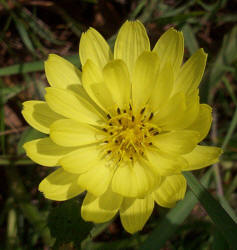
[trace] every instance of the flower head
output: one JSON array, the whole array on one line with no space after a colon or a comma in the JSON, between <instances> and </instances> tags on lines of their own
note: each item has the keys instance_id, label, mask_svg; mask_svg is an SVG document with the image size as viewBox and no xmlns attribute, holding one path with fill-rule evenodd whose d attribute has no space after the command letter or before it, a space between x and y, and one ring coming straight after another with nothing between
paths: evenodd
<instances>
[{"instance_id":1,"label":"flower head","mask_svg":"<svg viewBox=\"0 0 237 250\"><path fill-rule=\"evenodd\" d=\"M51 54L45 64L45 71L50 87L46 89L45 101L28 101L24 103L23 115L31 126L50 136L28 142L24 146L27 154L33 161L48 167L60 166L40 183L39 188L47 198L60 201L69 199L87 191L81 210L82 218L97 223L108 221L119 211L124 229L131 233L141 230L151 214L155 202L161 206L172 207L178 200L183 199L186 189L186 181L181 172L203 168L218 161L221 152L220 148L197 145L206 137L211 125L211 107L205 104L200 104L198 87L204 71L207 56L201 48L183 64L184 41L182 33L172 28L162 35L152 50L144 26L138 21L126 21L121 28L116 39L113 53L104 38L93 28L82 34L79 51L82 67L82 71L61 57Z\"/></svg>"}]
</instances>

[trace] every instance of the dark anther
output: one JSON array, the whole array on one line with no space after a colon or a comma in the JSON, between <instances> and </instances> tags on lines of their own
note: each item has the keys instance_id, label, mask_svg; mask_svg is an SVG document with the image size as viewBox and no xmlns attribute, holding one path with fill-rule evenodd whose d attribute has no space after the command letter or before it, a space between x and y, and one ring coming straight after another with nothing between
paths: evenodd
<instances>
[{"instance_id":1,"label":"dark anther","mask_svg":"<svg viewBox=\"0 0 237 250\"><path fill-rule=\"evenodd\" d=\"M152 144L153 146L152 142L149 142L150 147Z\"/></svg>"},{"instance_id":2,"label":"dark anther","mask_svg":"<svg viewBox=\"0 0 237 250\"><path fill-rule=\"evenodd\" d=\"M105 140L104 143L108 143L108 140Z\"/></svg>"},{"instance_id":3,"label":"dark anther","mask_svg":"<svg viewBox=\"0 0 237 250\"><path fill-rule=\"evenodd\" d=\"M160 133L157 131L152 135L158 135Z\"/></svg>"},{"instance_id":4,"label":"dark anther","mask_svg":"<svg viewBox=\"0 0 237 250\"><path fill-rule=\"evenodd\" d=\"M124 109L123 112L126 113L128 112Z\"/></svg>"},{"instance_id":5,"label":"dark anther","mask_svg":"<svg viewBox=\"0 0 237 250\"><path fill-rule=\"evenodd\" d=\"M108 150L107 153L109 154L113 151L110 150Z\"/></svg>"},{"instance_id":6,"label":"dark anther","mask_svg":"<svg viewBox=\"0 0 237 250\"><path fill-rule=\"evenodd\" d=\"M133 160L133 157L130 157L130 160Z\"/></svg>"},{"instance_id":7,"label":"dark anther","mask_svg":"<svg viewBox=\"0 0 237 250\"><path fill-rule=\"evenodd\" d=\"M152 119L154 114L153 113L152 111L149 117L149 121L150 120Z\"/></svg>"},{"instance_id":8,"label":"dark anther","mask_svg":"<svg viewBox=\"0 0 237 250\"><path fill-rule=\"evenodd\" d=\"M145 110L145 106L140 112L140 114L143 114Z\"/></svg>"},{"instance_id":9,"label":"dark anther","mask_svg":"<svg viewBox=\"0 0 237 250\"><path fill-rule=\"evenodd\" d=\"M113 135L113 132L110 132L110 135Z\"/></svg>"},{"instance_id":10,"label":"dark anther","mask_svg":"<svg viewBox=\"0 0 237 250\"><path fill-rule=\"evenodd\" d=\"M120 114L121 113L120 108L117 108L117 113Z\"/></svg>"},{"instance_id":11,"label":"dark anther","mask_svg":"<svg viewBox=\"0 0 237 250\"><path fill-rule=\"evenodd\" d=\"M109 123L109 126L112 126L112 123Z\"/></svg>"},{"instance_id":12,"label":"dark anther","mask_svg":"<svg viewBox=\"0 0 237 250\"><path fill-rule=\"evenodd\" d=\"M154 130L154 128L150 128L149 131L150 132Z\"/></svg>"},{"instance_id":13,"label":"dark anther","mask_svg":"<svg viewBox=\"0 0 237 250\"><path fill-rule=\"evenodd\" d=\"M118 140L115 140L116 145L118 142Z\"/></svg>"},{"instance_id":14,"label":"dark anther","mask_svg":"<svg viewBox=\"0 0 237 250\"><path fill-rule=\"evenodd\" d=\"M144 138L147 138L147 135L145 133Z\"/></svg>"},{"instance_id":15,"label":"dark anther","mask_svg":"<svg viewBox=\"0 0 237 250\"><path fill-rule=\"evenodd\" d=\"M110 119L111 119L111 118L110 114L107 114L107 118Z\"/></svg>"},{"instance_id":16,"label":"dark anther","mask_svg":"<svg viewBox=\"0 0 237 250\"><path fill-rule=\"evenodd\" d=\"M118 119L120 126L122 123L121 119L120 118L119 121Z\"/></svg>"},{"instance_id":17,"label":"dark anther","mask_svg":"<svg viewBox=\"0 0 237 250\"><path fill-rule=\"evenodd\" d=\"M132 122L134 122L135 118L132 114Z\"/></svg>"},{"instance_id":18,"label":"dark anther","mask_svg":"<svg viewBox=\"0 0 237 250\"><path fill-rule=\"evenodd\" d=\"M103 128L104 133L105 132L107 132L109 131L105 128Z\"/></svg>"},{"instance_id":19,"label":"dark anther","mask_svg":"<svg viewBox=\"0 0 237 250\"><path fill-rule=\"evenodd\" d=\"M132 107L130 103L129 105L129 109L132 110Z\"/></svg>"}]
</instances>

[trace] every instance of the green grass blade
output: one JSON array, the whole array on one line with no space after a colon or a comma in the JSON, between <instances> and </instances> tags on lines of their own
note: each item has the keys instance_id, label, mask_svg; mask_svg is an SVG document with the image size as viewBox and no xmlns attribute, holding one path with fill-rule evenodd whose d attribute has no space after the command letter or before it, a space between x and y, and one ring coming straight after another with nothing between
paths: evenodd
<instances>
[{"instance_id":1,"label":"green grass blade","mask_svg":"<svg viewBox=\"0 0 237 250\"><path fill-rule=\"evenodd\" d=\"M3 90L4 88L2 79L0 77L0 131L4 132L3 131L5 130L4 115L4 94ZM4 153L5 155L5 135L1 135L3 136L0 136L0 143L3 155Z\"/></svg>"},{"instance_id":2,"label":"green grass blade","mask_svg":"<svg viewBox=\"0 0 237 250\"><path fill-rule=\"evenodd\" d=\"M189 24L188 24L184 25L184 26L182 30L184 35L185 44L187 47L190 53L191 54L195 53L198 50L199 46L197 41L195 37L194 31L193 30Z\"/></svg>"},{"instance_id":3,"label":"green grass blade","mask_svg":"<svg viewBox=\"0 0 237 250\"><path fill-rule=\"evenodd\" d=\"M171 238L171 237L176 231L183 222L188 216L198 201L196 197L193 195L191 191L188 191L183 201L178 202L176 206L168 212L165 216L161 218L156 228L150 234L142 245L140 250L156 250L162 248L166 241ZM212 173L212 169L211 169L203 176L202 181L203 185L207 186L210 180Z\"/></svg>"},{"instance_id":4,"label":"green grass blade","mask_svg":"<svg viewBox=\"0 0 237 250\"><path fill-rule=\"evenodd\" d=\"M218 201L215 200L210 194L198 181L193 174L189 172L184 172L186 173L183 173L186 178L188 185L193 193L199 200L202 205L212 220L226 239L233 250L237 245L237 224L233 221L229 215L223 208Z\"/></svg>"},{"instance_id":5,"label":"green grass blade","mask_svg":"<svg viewBox=\"0 0 237 250\"><path fill-rule=\"evenodd\" d=\"M40 37L53 43L59 45L61 45L65 42L60 41L56 39L53 33L50 29L44 22L33 15L32 14L28 9L22 7L18 4L19 9L20 7L19 15L27 23L34 33L38 34Z\"/></svg>"},{"instance_id":6,"label":"green grass blade","mask_svg":"<svg viewBox=\"0 0 237 250\"><path fill-rule=\"evenodd\" d=\"M0 68L0 76L10 75L27 73L39 71L43 71L44 69L44 61L42 60L38 61L32 62L27 63L17 64L10 66L2 68ZM78 54L76 54L74 55L64 57L74 64L79 67L79 65L80 67Z\"/></svg>"},{"instance_id":7,"label":"green grass blade","mask_svg":"<svg viewBox=\"0 0 237 250\"><path fill-rule=\"evenodd\" d=\"M229 128L226 136L225 137L224 141L222 145L222 148L224 151L226 147L230 140L235 129L237 125L237 108L236 108Z\"/></svg>"}]
</instances>

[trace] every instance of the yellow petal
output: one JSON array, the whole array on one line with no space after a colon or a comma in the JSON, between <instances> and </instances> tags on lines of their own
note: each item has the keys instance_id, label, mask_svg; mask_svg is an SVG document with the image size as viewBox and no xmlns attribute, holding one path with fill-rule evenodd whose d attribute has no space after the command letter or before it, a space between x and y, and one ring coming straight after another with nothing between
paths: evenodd
<instances>
[{"instance_id":1,"label":"yellow petal","mask_svg":"<svg viewBox=\"0 0 237 250\"><path fill-rule=\"evenodd\" d=\"M181 91L188 93L191 93L198 88L199 85L203 75L206 63L207 55L204 51L203 49L199 49L196 53L192 55L189 59L181 68L179 72L175 81L174 88L174 93Z\"/></svg>"},{"instance_id":2,"label":"yellow petal","mask_svg":"<svg viewBox=\"0 0 237 250\"><path fill-rule=\"evenodd\" d=\"M80 187L77 185L77 181L78 175L71 174L66 172L60 168L55 171L49 175L40 183L39 188L40 191L43 192L44 196L49 199L58 201L62 201L70 199L76 196L85 191L85 190Z\"/></svg>"},{"instance_id":3,"label":"yellow petal","mask_svg":"<svg viewBox=\"0 0 237 250\"><path fill-rule=\"evenodd\" d=\"M90 60L88 60L83 67L82 79L83 85L88 94L99 107L106 112L109 113L115 108L116 104L113 99L110 91L104 81L102 73L96 65L95 63L94 63Z\"/></svg>"},{"instance_id":4,"label":"yellow petal","mask_svg":"<svg viewBox=\"0 0 237 250\"><path fill-rule=\"evenodd\" d=\"M164 103L160 108L156 114L154 116L152 120L152 122L156 123L159 127L164 128L170 126L170 123L174 123L176 120L180 120L180 116L181 118L183 117L183 113L186 109L187 108L186 103L186 98L184 94L185 93L180 92L182 93L178 93L173 96L166 101ZM175 119L172 118L176 117L175 118Z\"/></svg>"},{"instance_id":5,"label":"yellow petal","mask_svg":"<svg viewBox=\"0 0 237 250\"><path fill-rule=\"evenodd\" d=\"M192 151L196 145L199 138L199 133L195 131L187 130L176 130L178 131L173 131L165 133L162 133L152 138L152 142L156 147L162 151L172 154L183 154L188 153Z\"/></svg>"},{"instance_id":6,"label":"yellow petal","mask_svg":"<svg viewBox=\"0 0 237 250\"><path fill-rule=\"evenodd\" d=\"M97 197L89 193L88 192L83 202L81 209L81 214L82 218L86 221L91 221L95 223L102 223L111 220L117 212L119 208L122 201L122 197L114 193L111 193L106 191L102 196ZM107 200L106 204L104 201Z\"/></svg>"},{"instance_id":7,"label":"yellow petal","mask_svg":"<svg viewBox=\"0 0 237 250\"><path fill-rule=\"evenodd\" d=\"M158 205L169 208L173 207L177 201L183 199L186 191L187 184L186 183L186 179L182 176L184 175L178 174L180 175L174 175L165 177L164 181L161 184L153 193L153 197L157 203Z\"/></svg>"},{"instance_id":8,"label":"yellow petal","mask_svg":"<svg viewBox=\"0 0 237 250\"><path fill-rule=\"evenodd\" d=\"M182 157L170 155L169 154L158 151L152 150L147 150L145 153L146 156L149 162L152 166L152 170L156 172L158 175L165 176L170 175L177 174L181 173L182 166L183 167L187 165L187 163Z\"/></svg>"},{"instance_id":9,"label":"yellow petal","mask_svg":"<svg viewBox=\"0 0 237 250\"><path fill-rule=\"evenodd\" d=\"M114 174L112 181L112 189L113 191L122 195L126 197L140 197L140 198L145 196L145 194L151 190L158 180L156 180L156 176L151 172L147 166L144 166L144 164L140 162L136 161L133 165L126 165L128 164L121 165L117 168Z\"/></svg>"},{"instance_id":10,"label":"yellow petal","mask_svg":"<svg viewBox=\"0 0 237 250\"><path fill-rule=\"evenodd\" d=\"M40 131L40 132L48 134L50 125L56 120L64 118L64 117L58 114L51 110L46 102L42 101L27 101L23 103L23 107L22 114L27 122L34 128Z\"/></svg>"},{"instance_id":11,"label":"yellow petal","mask_svg":"<svg viewBox=\"0 0 237 250\"><path fill-rule=\"evenodd\" d=\"M150 105L152 111L155 112L161 109L162 105L164 105L166 103L170 96L172 91L174 80L174 76L173 69L169 63L167 63L163 65L159 72L157 79L155 80L154 87L152 91L150 100L149 101L149 107Z\"/></svg>"},{"instance_id":12,"label":"yellow petal","mask_svg":"<svg viewBox=\"0 0 237 250\"><path fill-rule=\"evenodd\" d=\"M138 58L135 64L134 75L133 73L132 82L132 92L133 106L135 111L139 112L144 107L151 95L154 88L154 85L159 73L159 59L156 53L146 51L141 54Z\"/></svg>"},{"instance_id":13,"label":"yellow petal","mask_svg":"<svg viewBox=\"0 0 237 250\"><path fill-rule=\"evenodd\" d=\"M203 168L216 163L219 161L219 158L222 153L222 149L217 147L205 146L199 146L199 145L195 147L193 151L189 153L182 156L188 163L188 165L183 167L182 170L185 171L189 171Z\"/></svg>"},{"instance_id":14,"label":"yellow petal","mask_svg":"<svg viewBox=\"0 0 237 250\"><path fill-rule=\"evenodd\" d=\"M31 141L24 144L23 146L26 152L27 156L37 163L41 165L50 167L53 166L59 165L59 160L67 154L76 149L74 148L64 147L56 145L49 137L45 137L47 138L43 138Z\"/></svg>"},{"instance_id":15,"label":"yellow petal","mask_svg":"<svg viewBox=\"0 0 237 250\"><path fill-rule=\"evenodd\" d=\"M207 135L210 129L212 121L212 109L209 105L205 104L201 104L200 107L198 115L194 122L186 129L194 130L198 131L200 135L199 141L202 141Z\"/></svg>"},{"instance_id":16,"label":"yellow petal","mask_svg":"<svg viewBox=\"0 0 237 250\"><path fill-rule=\"evenodd\" d=\"M84 147L78 149L67 155L60 160L60 164L63 168L65 171L76 174L80 174L85 172L89 170L91 167L96 166L99 160L100 160L99 149L97 145L96 146L92 146Z\"/></svg>"},{"instance_id":17,"label":"yellow petal","mask_svg":"<svg viewBox=\"0 0 237 250\"><path fill-rule=\"evenodd\" d=\"M101 196L100 195L99 202L99 206L104 209L108 211L117 211L120 207L123 200L123 198L122 196L118 194L113 192L111 186L112 185L109 185L105 193Z\"/></svg>"},{"instance_id":18,"label":"yellow petal","mask_svg":"<svg viewBox=\"0 0 237 250\"><path fill-rule=\"evenodd\" d=\"M80 40L79 50L79 54L82 66L83 65L84 65L88 59L92 60L101 70L107 62L112 58L112 54L109 46L106 41L99 32L92 28L89 28L88 32L83 33Z\"/></svg>"},{"instance_id":19,"label":"yellow petal","mask_svg":"<svg viewBox=\"0 0 237 250\"><path fill-rule=\"evenodd\" d=\"M80 175L78 179L78 185L82 186L83 187L89 192L96 196L101 196L107 189L111 181L111 180L114 170L113 166L107 164L109 163L103 160L99 160L95 166L88 171Z\"/></svg>"},{"instance_id":20,"label":"yellow petal","mask_svg":"<svg viewBox=\"0 0 237 250\"><path fill-rule=\"evenodd\" d=\"M98 124L98 122L102 119L101 116L93 106L83 98L81 96L77 95L71 91L57 88L51 88L53 87L49 88L46 88L46 93L45 98L50 108L57 113L69 118L86 123L99 125Z\"/></svg>"},{"instance_id":21,"label":"yellow petal","mask_svg":"<svg viewBox=\"0 0 237 250\"><path fill-rule=\"evenodd\" d=\"M126 231L132 234L138 231L142 230L145 224L149 218L153 210L154 206L154 201L150 194L143 199L125 198L124 198L120 211L120 216L122 224Z\"/></svg>"},{"instance_id":22,"label":"yellow petal","mask_svg":"<svg viewBox=\"0 0 237 250\"><path fill-rule=\"evenodd\" d=\"M116 104L122 109L128 107L130 101L131 89L131 85L129 73L126 64L121 60L113 60L104 67L103 71L104 81L112 96L111 96L115 104ZM106 98L106 96L103 97Z\"/></svg>"},{"instance_id":23,"label":"yellow petal","mask_svg":"<svg viewBox=\"0 0 237 250\"><path fill-rule=\"evenodd\" d=\"M81 71L75 66L71 63L65 59L55 54L50 54L48 58L45 62L45 71L46 77L50 85L50 86L65 89L67 89L69 86L77 84L81 84Z\"/></svg>"},{"instance_id":24,"label":"yellow petal","mask_svg":"<svg viewBox=\"0 0 237 250\"><path fill-rule=\"evenodd\" d=\"M141 22L137 20L138 21L126 21L122 26L119 31L117 38L115 42L114 51L114 59L121 59L125 62L128 67L130 73L132 74L135 63L140 54L145 51L150 51L150 43L145 28Z\"/></svg>"},{"instance_id":25,"label":"yellow petal","mask_svg":"<svg viewBox=\"0 0 237 250\"><path fill-rule=\"evenodd\" d=\"M162 66L168 62L172 67L174 70L174 74L176 75L182 63L184 50L184 40L182 32L178 32L178 31L172 28L171 28L163 34L157 42L153 50L157 53L161 61L161 66Z\"/></svg>"},{"instance_id":26,"label":"yellow petal","mask_svg":"<svg viewBox=\"0 0 237 250\"><path fill-rule=\"evenodd\" d=\"M90 144L95 143L102 139L103 137L103 132L87 124L78 122L70 119L62 119L53 123L50 128L50 137L56 144L67 147L76 146L81 146Z\"/></svg>"},{"instance_id":27,"label":"yellow petal","mask_svg":"<svg viewBox=\"0 0 237 250\"><path fill-rule=\"evenodd\" d=\"M198 90L196 90L186 97L182 92L175 95L169 99L166 105L165 105L158 111L153 120L157 123L159 127L166 131L173 130L181 129L185 129L197 118L199 111L200 106L199 103L199 94Z\"/></svg>"}]
</instances>

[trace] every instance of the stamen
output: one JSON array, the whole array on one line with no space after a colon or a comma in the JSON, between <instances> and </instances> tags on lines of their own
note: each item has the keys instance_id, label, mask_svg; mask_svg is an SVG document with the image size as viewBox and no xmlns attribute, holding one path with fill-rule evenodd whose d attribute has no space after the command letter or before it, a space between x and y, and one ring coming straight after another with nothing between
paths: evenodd
<instances>
[{"instance_id":1,"label":"stamen","mask_svg":"<svg viewBox=\"0 0 237 250\"><path fill-rule=\"evenodd\" d=\"M140 112L140 114L143 114L146 108L144 107Z\"/></svg>"},{"instance_id":2,"label":"stamen","mask_svg":"<svg viewBox=\"0 0 237 250\"><path fill-rule=\"evenodd\" d=\"M138 156L143 157L145 151L147 147L152 146L152 137L159 134L159 127L149 122L153 117L153 112L148 112L147 107L140 108L140 115L138 111L138 116L134 115L133 112L132 106L133 105L129 104L129 108L125 108L121 109L118 106L116 109L116 114L110 115L108 112L107 116L108 120L107 124L100 129L107 133L107 137L103 141L105 150L104 153L105 155L110 154L109 158L117 165L121 161L125 161L127 165L134 164Z\"/></svg>"},{"instance_id":3,"label":"stamen","mask_svg":"<svg viewBox=\"0 0 237 250\"><path fill-rule=\"evenodd\" d=\"M152 119L154 114L153 113L152 111L149 117L149 121L150 120Z\"/></svg>"}]
</instances>

